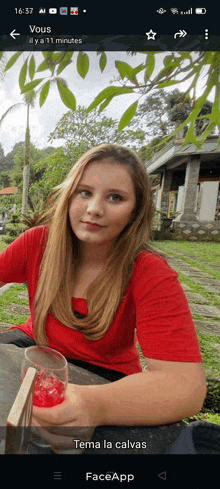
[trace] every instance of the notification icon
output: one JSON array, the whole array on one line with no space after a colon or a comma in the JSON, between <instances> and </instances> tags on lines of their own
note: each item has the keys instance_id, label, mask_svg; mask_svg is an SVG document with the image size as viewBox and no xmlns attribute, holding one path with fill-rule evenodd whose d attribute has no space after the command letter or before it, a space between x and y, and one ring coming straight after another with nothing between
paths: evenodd
<instances>
[{"instance_id":1,"label":"notification icon","mask_svg":"<svg viewBox=\"0 0 220 489\"><path fill-rule=\"evenodd\" d=\"M70 10L70 15L78 15L78 7L71 7Z\"/></svg>"},{"instance_id":2,"label":"notification icon","mask_svg":"<svg viewBox=\"0 0 220 489\"><path fill-rule=\"evenodd\" d=\"M67 7L61 7L60 10L60 15L67 15L67 9L68 11Z\"/></svg>"}]
</instances>

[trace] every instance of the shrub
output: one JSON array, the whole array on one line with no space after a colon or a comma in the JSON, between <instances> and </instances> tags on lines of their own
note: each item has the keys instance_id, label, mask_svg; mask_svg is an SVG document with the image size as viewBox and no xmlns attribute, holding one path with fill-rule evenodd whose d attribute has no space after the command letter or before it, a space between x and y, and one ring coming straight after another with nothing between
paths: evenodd
<instances>
[{"instance_id":1,"label":"shrub","mask_svg":"<svg viewBox=\"0 0 220 489\"><path fill-rule=\"evenodd\" d=\"M14 213L10 215L9 222L6 226L7 234L2 238L5 243L8 244L12 243L22 232L23 230L23 226L21 222L21 219L20 214L16 213Z\"/></svg>"},{"instance_id":2,"label":"shrub","mask_svg":"<svg viewBox=\"0 0 220 489\"><path fill-rule=\"evenodd\" d=\"M211 411L215 413L219 413L220 415L220 380L215 378L209 377L211 378L207 378L206 382L207 386L207 394L203 405L202 412Z\"/></svg>"}]
</instances>

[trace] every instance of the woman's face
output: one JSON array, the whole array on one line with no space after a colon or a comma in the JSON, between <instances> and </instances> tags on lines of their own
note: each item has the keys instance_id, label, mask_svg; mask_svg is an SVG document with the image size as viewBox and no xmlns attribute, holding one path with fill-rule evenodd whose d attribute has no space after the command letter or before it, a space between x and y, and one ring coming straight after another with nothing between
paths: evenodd
<instances>
[{"instance_id":1,"label":"woman's face","mask_svg":"<svg viewBox=\"0 0 220 489\"><path fill-rule=\"evenodd\" d=\"M135 207L135 193L132 180L127 170L121 164L110 164L106 158L98 162L93 162L89 164L85 170L79 183L72 197L69 209L69 216L72 229L78 239L83 242L98 245L110 242L116 238L122 231L130 220L131 214ZM95 225L89 224L94 222Z\"/></svg>"}]
</instances>

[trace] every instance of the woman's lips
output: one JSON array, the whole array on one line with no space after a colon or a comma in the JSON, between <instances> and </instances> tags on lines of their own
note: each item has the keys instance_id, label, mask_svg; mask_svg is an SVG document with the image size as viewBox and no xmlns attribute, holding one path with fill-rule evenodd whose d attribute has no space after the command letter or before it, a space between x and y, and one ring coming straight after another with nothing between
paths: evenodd
<instances>
[{"instance_id":1,"label":"woman's lips","mask_svg":"<svg viewBox=\"0 0 220 489\"><path fill-rule=\"evenodd\" d=\"M85 225L86 225L88 229L95 230L97 230L101 228L102 226L99 225L94 223L86 222L85 221Z\"/></svg>"}]
</instances>

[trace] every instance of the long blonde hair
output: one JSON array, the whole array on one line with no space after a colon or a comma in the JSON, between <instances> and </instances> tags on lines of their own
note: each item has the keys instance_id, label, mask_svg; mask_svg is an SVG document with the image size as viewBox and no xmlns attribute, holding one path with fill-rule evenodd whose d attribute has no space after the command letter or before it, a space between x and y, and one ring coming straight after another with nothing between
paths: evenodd
<instances>
[{"instance_id":1,"label":"long blonde hair","mask_svg":"<svg viewBox=\"0 0 220 489\"><path fill-rule=\"evenodd\" d=\"M103 144L87 151L75 164L64 181L54 189L51 195L49 208L44 214L40 224L44 223L49 227L48 238L40 269L40 273L34 305L34 323L36 342L40 344L47 344L45 325L47 315L50 311L59 321L68 327L82 332L86 338L94 341L100 339L108 329L112 322L117 309L122 299L129 281L132 276L135 258L144 250L165 257L163 253L157 251L149 244L151 235L151 227L154 211L150 181L143 163L135 152L129 148L114 144ZM113 249L107 259L104 267L98 276L87 289L86 296L88 307L88 315L80 320L73 311L71 302L75 271L79 260L79 242L71 227L68 213L71 198L88 164L92 162L98 162L104 159L108 158L108 163L123 165L128 171L133 183L136 197L136 205L130 221L115 240Z\"/></svg>"}]
</instances>

